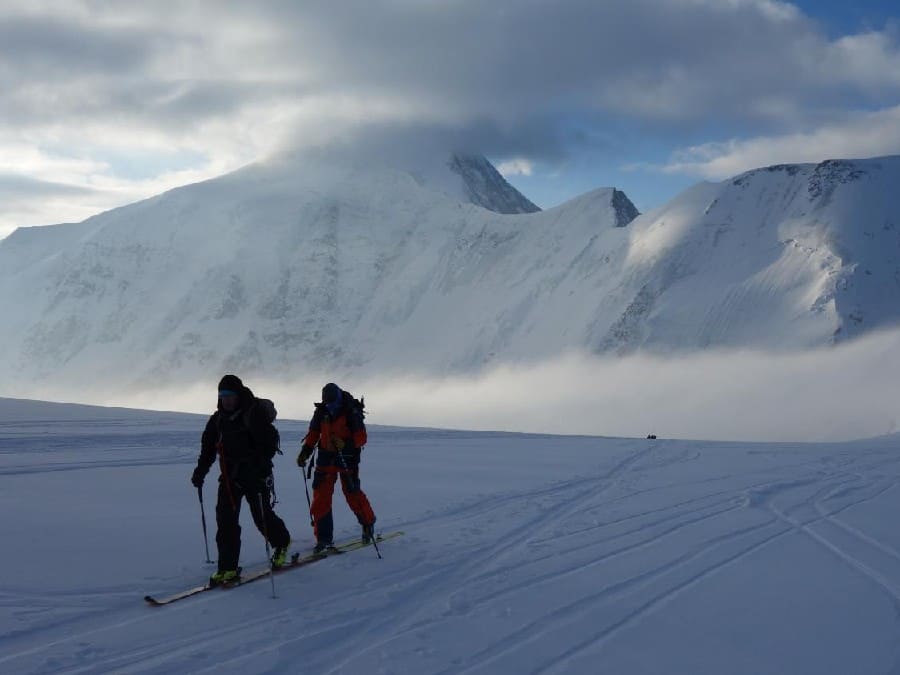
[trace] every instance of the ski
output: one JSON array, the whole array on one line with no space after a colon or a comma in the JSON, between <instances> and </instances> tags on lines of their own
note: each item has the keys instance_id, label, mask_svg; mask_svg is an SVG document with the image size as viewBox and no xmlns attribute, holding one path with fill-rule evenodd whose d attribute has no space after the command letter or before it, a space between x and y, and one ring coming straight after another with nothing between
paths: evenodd
<instances>
[{"instance_id":1,"label":"ski","mask_svg":"<svg viewBox=\"0 0 900 675\"><path fill-rule=\"evenodd\" d=\"M271 571L270 566L262 567L241 575L239 582L223 585L210 586L208 582L171 595L158 598L147 594L144 599L150 606L162 606L208 591L217 589L228 590L268 577ZM371 546L372 542L364 543L358 538L344 542L325 552L317 554L313 553L302 555L298 552L293 553L288 563L276 569L275 574L307 565L334 555L339 555ZM376 543L396 538L404 534L401 530L385 534L381 534L376 537Z\"/></svg>"}]
</instances>

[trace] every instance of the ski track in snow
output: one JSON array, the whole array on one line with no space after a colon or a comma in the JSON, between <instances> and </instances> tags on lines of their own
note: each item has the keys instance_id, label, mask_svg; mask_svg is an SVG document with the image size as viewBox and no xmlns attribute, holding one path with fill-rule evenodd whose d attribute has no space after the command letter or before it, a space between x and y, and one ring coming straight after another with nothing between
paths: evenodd
<instances>
[{"instance_id":1,"label":"ski track in snow","mask_svg":"<svg viewBox=\"0 0 900 675\"><path fill-rule=\"evenodd\" d=\"M197 583L209 570L198 559L196 497L187 486L197 433L187 421L182 445L156 446L152 430L104 437L74 421L55 431L49 452L43 438L0 427L0 508L31 504L30 494L56 494L60 502L36 505L26 524L22 507L1 525L0 538L11 552L41 545L30 529L47 527L69 554L58 562L82 583L50 578L45 586L24 555L5 561L0 588L0 672L13 673L303 672L308 673L594 673L601 662L606 673L890 672L900 661L900 536L891 525L900 502L900 438L827 445L726 443L391 431L391 443L380 446L374 433L364 461L363 479L385 532L402 528L406 536L382 545L383 561L369 548L276 576L277 600L265 581L230 591L213 591L159 609L143 606L142 595L172 591ZM278 467L280 509L301 549L310 541L303 493L286 457ZM140 531L132 542L151 539L161 550L145 562L135 558L131 575L110 557L123 554L102 515L110 507ZM258 536L244 517L244 565L251 568L262 558ZM337 492L335 512L338 538L356 532ZM131 502L117 489L114 508L100 495L113 479L137 492ZM75 533L51 526L65 509L80 515ZM805 612L806 623L780 623L781 599L794 611ZM697 655L697 633L706 637L709 652ZM141 495L158 495L158 502L144 503ZM206 516L213 526L211 494ZM634 647L643 642L652 655Z\"/></svg>"}]
</instances>

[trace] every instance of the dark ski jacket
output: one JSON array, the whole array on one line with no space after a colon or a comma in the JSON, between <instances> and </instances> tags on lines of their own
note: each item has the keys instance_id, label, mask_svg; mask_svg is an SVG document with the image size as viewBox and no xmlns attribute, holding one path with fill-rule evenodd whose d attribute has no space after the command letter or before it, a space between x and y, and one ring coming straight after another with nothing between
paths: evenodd
<instances>
[{"instance_id":1,"label":"dark ski jacket","mask_svg":"<svg viewBox=\"0 0 900 675\"><path fill-rule=\"evenodd\" d=\"M201 448L198 464L205 474L219 456L223 475L233 481L243 478L259 479L268 476L272 470L272 459L278 449L278 432L269 420L249 388L243 387L239 394L240 400L238 409L231 413L224 411L219 403L218 410L209 418L201 439Z\"/></svg>"}]
</instances>

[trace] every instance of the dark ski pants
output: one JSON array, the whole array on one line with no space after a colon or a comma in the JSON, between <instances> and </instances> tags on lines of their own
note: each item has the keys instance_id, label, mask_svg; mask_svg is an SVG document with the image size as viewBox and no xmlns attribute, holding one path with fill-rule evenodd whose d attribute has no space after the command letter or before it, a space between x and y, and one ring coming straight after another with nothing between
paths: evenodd
<instances>
[{"instance_id":1,"label":"dark ski pants","mask_svg":"<svg viewBox=\"0 0 900 675\"><path fill-rule=\"evenodd\" d=\"M287 547L290 543L290 535L282 519L276 515L272 508L268 489L262 487L262 505L260 505L259 491L246 491L237 483L221 479L219 485L216 512L217 528L218 570L237 570L241 547L241 530L239 519L242 499L246 498L255 525L263 535L267 532L269 544L273 547Z\"/></svg>"},{"instance_id":2,"label":"dark ski pants","mask_svg":"<svg viewBox=\"0 0 900 675\"><path fill-rule=\"evenodd\" d=\"M326 467L317 467L313 478L313 498L311 508L315 534L318 542L332 542L333 535L332 497L338 476L340 476L341 484L346 501L361 525L371 525L375 523L376 517L366 495L361 489L358 465L352 465L345 469L332 466Z\"/></svg>"}]
</instances>

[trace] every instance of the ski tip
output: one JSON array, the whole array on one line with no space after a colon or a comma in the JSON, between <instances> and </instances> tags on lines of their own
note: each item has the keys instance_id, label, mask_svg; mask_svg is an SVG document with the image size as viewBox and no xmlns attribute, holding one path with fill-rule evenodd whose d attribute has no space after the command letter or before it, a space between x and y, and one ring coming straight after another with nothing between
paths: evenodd
<instances>
[{"instance_id":1,"label":"ski tip","mask_svg":"<svg viewBox=\"0 0 900 675\"><path fill-rule=\"evenodd\" d=\"M160 604L156 599L149 595L145 595L144 600L148 603L153 606L159 606Z\"/></svg>"}]
</instances>

